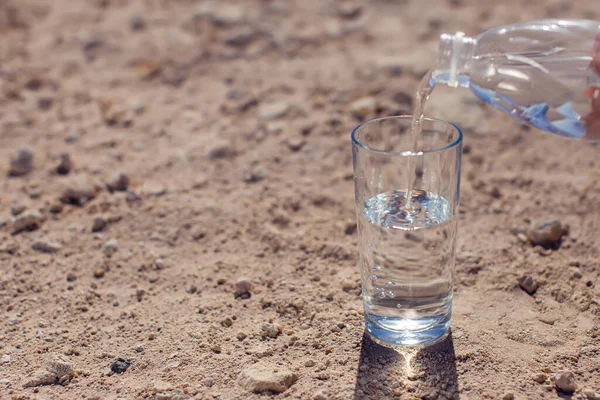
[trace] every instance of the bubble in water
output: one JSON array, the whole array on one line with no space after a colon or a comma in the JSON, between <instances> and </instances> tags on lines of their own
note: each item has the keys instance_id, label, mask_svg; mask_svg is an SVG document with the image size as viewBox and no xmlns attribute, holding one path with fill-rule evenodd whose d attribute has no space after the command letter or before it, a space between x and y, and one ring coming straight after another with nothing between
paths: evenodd
<instances>
[{"instance_id":1,"label":"bubble in water","mask_svg":"<svg viewBox=\"0 0 600 400\"><path fill-rule=\"evenodd\" d=\"M400 303L399 302L396 306L396 308L402 308L402 304Z\"/></svg>"},{"instance_id":2,"label":"bubble in water","mask_svg":"<svg viewBox=\"0 0 600 400\"><path fill-rule=\"evenodd\" d=\"M378 265L374 265L372 268L373 271L378 271L382 269L382 267Z\"/></svg>"},{"instance_id":3,"label":"bubble in water","mask_svg":"<svg viewBox=\"0 0 600 400\"><path fill-rule=\"evenodd\" d=\"M394 286L395 284L395 282L391 281L389 281L384 284L389 287L391 286Z\"/></svg>"},{"instance_id":4,"label":"bubble in water","mask_svg":"<svg viewBox=\"0 0 600 400\"><path fill-rule=\"evenodd\" d=\"M380 293L379 291L378 297L381 298L385 298L386 295L385 292L381 291Z\"/></svg>"},{"instance_id":5,"label":"bubble in water","mask_svg":"<svg viewBox=\"0 0 600 400\"><path fill-rule=\"evenodd\" d=\"M394 292L390 291L389 291L386 293L388 297L393 298L395 296Z\"/></svg>"},{"instance_id":6,"label":"bubble in water","mask_svg":"<svg viewBox=\"0 0 600 400\"><path fill-rule=\"evenodd\" d=\"M379 278L379 276L375 275L373 275L372 278L373 281L377 281Z\"/></svg>"}]
</instances>

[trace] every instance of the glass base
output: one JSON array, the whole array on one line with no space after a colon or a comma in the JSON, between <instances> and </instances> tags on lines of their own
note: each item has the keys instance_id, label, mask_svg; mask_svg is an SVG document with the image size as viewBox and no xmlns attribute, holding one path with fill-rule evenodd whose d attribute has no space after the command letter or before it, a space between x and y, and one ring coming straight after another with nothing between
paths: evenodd
<instances>
[{"instance_id":1,"label":"glass base","mask_svg":"<svg viewBox=\"0 0 600 400\"><path fill-rule=\"evenodd\" d=\"M417 346L425 346L437 343L442 340L448 335L450 328L450 318L429 325L426 329L418 330L392 330L384 328L379 324L371 320L368 315L365 319L366 330L373 341L383 346L390 347ZM398 323L401 325L406 325L406 319L399 319ZM390 319L386 317L386 325L390 325Z\"/></svg>"}]
</instances>

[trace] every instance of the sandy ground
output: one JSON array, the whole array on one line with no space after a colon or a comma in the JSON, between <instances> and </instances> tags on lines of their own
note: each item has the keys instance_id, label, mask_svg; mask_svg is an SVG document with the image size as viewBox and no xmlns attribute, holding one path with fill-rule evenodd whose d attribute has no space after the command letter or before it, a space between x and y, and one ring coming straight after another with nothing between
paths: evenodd
<instances>
[{"instance_id":1,"label":"sandy ground","mask_svg":"<svg viewBox=\"0 0 600 400\"><path fill-rule=\"evenodd\" d=\"M271 397L305 399L505 399L600 398L600 195L598 146L558 138L525 128L474 101L469 93L436 90L428 114L453 120L466 131L452 336L439 345L423 350L390 351L363 337L349 132L361 119L407 112L418 80L431 65L440 32L460 30L473 34L508 22L558 16L600 18L599 2L439 0L339 2L324 0L216 2L178 0L4 0L0 2L0 299L0 399L247 399ZM531 224L553 219L571 227L557 249L532 246L526 235ZM540 287L531 296L516 281L526 274ZM14 161L10 178L10 159L23 149L21 162ZM553 378L563 372L558 384L573 395L557 389Z\"/></svg>"}]
</instances>

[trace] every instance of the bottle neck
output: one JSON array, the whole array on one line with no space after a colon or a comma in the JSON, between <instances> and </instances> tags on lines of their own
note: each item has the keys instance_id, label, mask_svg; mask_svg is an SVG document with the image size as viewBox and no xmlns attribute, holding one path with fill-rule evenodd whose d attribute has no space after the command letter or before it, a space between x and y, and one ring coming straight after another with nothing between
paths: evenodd
<instances>
[{"instance_id":1,"label":"bottle neck","mask_svg":"<svg viewBox=\"0 0 600 400\"><path fill-rule=\"evenodd\" d=\"M475 50L476 42L476 38L466 37L461 31L454 34L442 34L440 38L439 50L436 68L434 72L434 79L438 82L444 83L451 87L465 86L466 82L458 78L467 75L467 62L473 58Z\"/></svg>"}]
</instances>

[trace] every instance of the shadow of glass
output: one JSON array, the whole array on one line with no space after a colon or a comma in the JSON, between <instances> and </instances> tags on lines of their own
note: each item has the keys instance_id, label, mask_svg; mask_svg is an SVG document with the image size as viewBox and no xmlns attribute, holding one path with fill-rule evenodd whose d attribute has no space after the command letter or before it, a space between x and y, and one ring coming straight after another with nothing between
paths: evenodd
<instances>
[{"instance_id":1,"label":"shadow of glass","mask_svg":"<svg viewBox=\"0 0 600 400\"><path fill-rule=\"evenodd\" d=\"M393 349L381 346L373 341L365 332L363 337L354 395L354 400L411 398L432 399L459 399L455 352L451 333L442 341L426 348L405 348Z\"/></svg>"}]
</instances>

